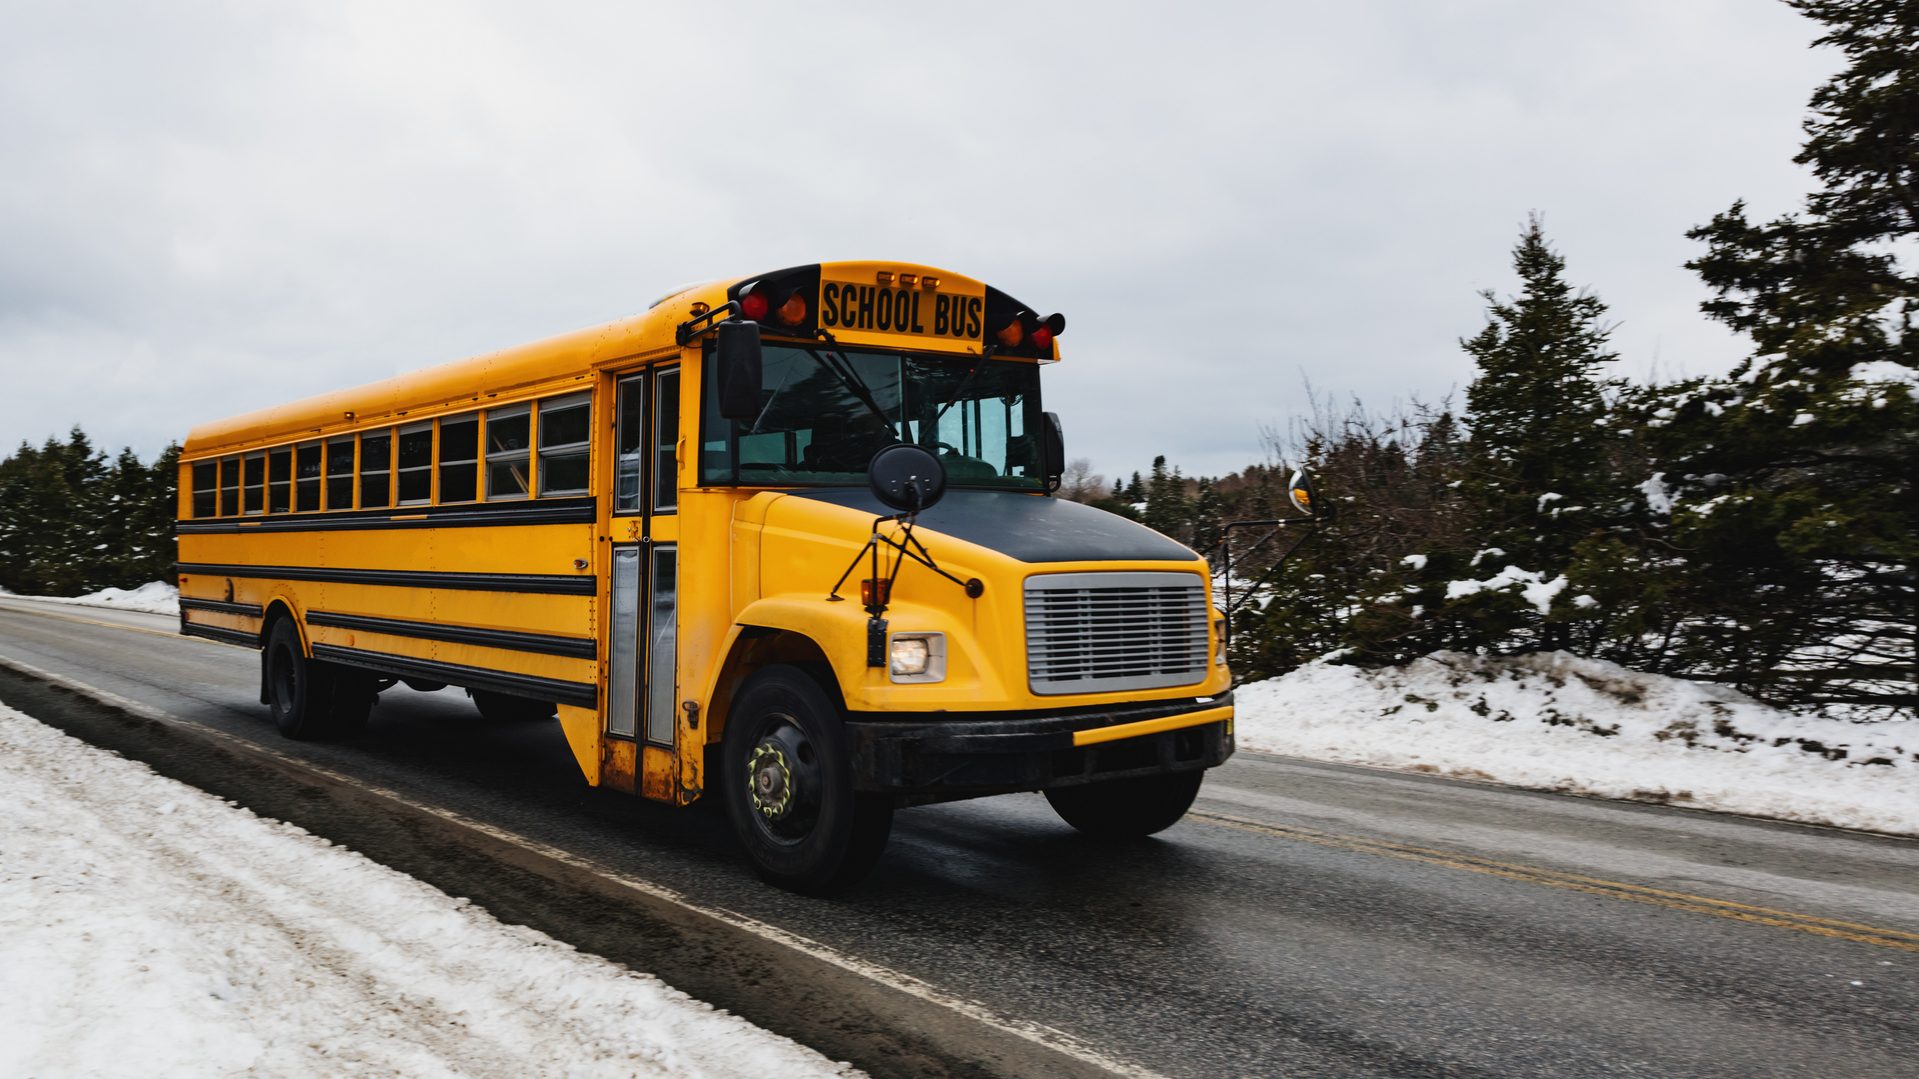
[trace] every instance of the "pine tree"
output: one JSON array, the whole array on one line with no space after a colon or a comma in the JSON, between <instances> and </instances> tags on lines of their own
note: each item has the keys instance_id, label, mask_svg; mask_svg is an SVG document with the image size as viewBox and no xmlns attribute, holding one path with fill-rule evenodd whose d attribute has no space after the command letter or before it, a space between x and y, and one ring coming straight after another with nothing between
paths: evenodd
<instances>
[{"instance_id":1,"label":"pine tree","mask_svg":"<svg viewBox=\"0 0 1919 1079\"><path fill-rule=\"evenodd\" d=\"M1604 303L1566 283L1564 258L1550 247L1537 214L1530 219L1512 253L1521 291L1504 302L1487 290L1488 324L1461 345L1475 360L1479 371L1468 389L1465 420L1471 432L1459 481L1461 495L1474 507L1476 549L1464 557L1429 558L1420 602L1466 624L1466 637L1481 648L1563 648L1573 644L1571 625L1592 609L1563 580L1579 545L1613 518L1619 480L1605 468L1616 436L1609 430L1608 382L1599 372L1616 357L1608 350ZM1440 586L1459 579L1501 582L1475 592Z\"/></svg>"},{"instance_id":2,"label":"pine tree","mask_svg":"<svg viewBox=\"0 0 1919 1079\"><path fill-rule=\"evenodd\" d=\"M28 496L32 483L32 475L38 466L38 451L24 440L15 451L0 462L0 588L22 593L32 591L26 567L30 545L42 526L33 513L34 508Z\"/></svg>"},{"instance_id":3,"label":"pine tree","mask_svg":"<svg viewBox=\"0 0 1919 1079\"><path fill-rule=\"evenodd\" d=\"M180 444L171 442L149 467L143 500L134 512L136 549L129 561L128 572L134 586L153 581L174 581L174 565L177 560L175 525L178 512L178 492Z\"/></svg>"},{"instance_id":4,"label":"pine tree","mask_svg":"<svg viewBox=\"0 0 1919 1079\"><path fill-rule=\"evenodd\" d=\"M173 534L179 446L170 445L151 466L144 463L129 449L124 448L103 480L101 497L97 500L98 516L93 525L92 587L133 588L150 581L171 579L174 556Z\"/></svg>"},{"instance_id":5,"label":"pine tree","mask_svg":"<svg viewBox=\"0 0 1919 1079\"><path fill-rule=\"evenodd\" d=\"M1145 508L1142 519L1150 527L1175 538L1189 541L1192 531L1191 506L1186 490L1186 482L1176 467L1169 467L1165 455L1159 455L1154 458L1145 490Z\"/></svg>"},{"instance_id":6,"label":"pine tree","mask_svg":"<svg viewBox=\"0 0 1919 1079\"><path fill-rule=\"evenodd\" d=\"M123 450L110 465L81 429L75 426L65 442L53 437L37 448L24 442L0 463L0 588L27 594L74 595L110 586L130 588L150 581L170 579L175 555L173 536L179 446L171 446L149 467L130 450Z\"/></svg>"},{"instance_id":7,"label":"pine tree","mask_svg":"<svg viewBox=\"0 0 1919 1079\"><path fill-rule=\"evenodd\" d=\"M1660 414L1655 452L1672 505L1671 541L1686 550L1705 605L1680 644L1693 665L1782 701L1867 703L1909 709L1919 705L1914 686L1915 583L1919 575L1919 512L1912 481L1919 473L1919 355L1911 331L1919 305L1919 276L1899 259L1919 235L1919 0L1793 0L1793 6L1826 27L1817 44L1839 47L1848 65L1814 94L1799 162L1819 181L1801 212L1754 224L1741 201L1689 234L1708 248L1691 266L1715 293L1705 312L1751 338L1755 352L1729 379L1699 381L1677 388Z\"/></svg>"}]
</instances>

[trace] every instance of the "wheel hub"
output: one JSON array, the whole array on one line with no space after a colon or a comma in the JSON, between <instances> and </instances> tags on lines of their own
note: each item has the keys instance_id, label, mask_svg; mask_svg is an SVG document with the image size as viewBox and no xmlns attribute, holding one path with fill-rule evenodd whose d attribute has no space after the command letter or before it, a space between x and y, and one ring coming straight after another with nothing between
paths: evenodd
<instances>
[{"instance_id":1,"label":"wheel hub","mask_svg":"<svg viewBox=\"0 0 1919 1079\"><path fill-rule=\"evenodd\" d=\"M792 810L795 796L793 769L784 747L770 738L756 745L749 756L747 771L749 796L755 809L769 821L776 821L785 817Z\"/></svg>"}]
</instances>

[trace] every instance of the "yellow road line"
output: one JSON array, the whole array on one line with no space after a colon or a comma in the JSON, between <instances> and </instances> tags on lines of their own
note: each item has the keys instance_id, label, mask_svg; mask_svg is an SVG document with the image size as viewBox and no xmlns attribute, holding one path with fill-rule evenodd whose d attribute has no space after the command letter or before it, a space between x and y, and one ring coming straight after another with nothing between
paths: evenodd
<instances>
[{"instance_id":1,"label":"yellow road line","mask_svg":"<svg viewBox=\"0 0 1919 1079\"><path fill-rule=\"evenodd\" d=\"M1718 899L1450 851L1387 840L1323 832L1302 827L1274 825L1216 813L1196 811L1189 815L1220 825L1244 831L1335 848L1485 874L1511 880L1823 936L1919 953L1919 933L1880 927Z\"/></svg>"}]
</instances>

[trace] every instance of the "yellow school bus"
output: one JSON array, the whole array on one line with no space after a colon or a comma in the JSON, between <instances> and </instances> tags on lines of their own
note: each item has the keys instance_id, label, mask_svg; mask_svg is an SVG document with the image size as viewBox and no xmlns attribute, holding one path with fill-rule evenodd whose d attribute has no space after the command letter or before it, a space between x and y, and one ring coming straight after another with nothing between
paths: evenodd
<instances>
[{"instance_id":1,"label":"yellow school bus","mask_svg":"<svg viewBox=\"0 0 1919 1079\"><path fill-rule=\"evenodd\" d=\"M194 428L182 454L179 511L181 632L261 649L261 701L290 738L337 737L360 731L384 688L463 688L492 721L557 720L586 781L682 806L716 790L760 875L796 891L831 892L857 880L880 856L897 806L1040 789L1066 821L1085 832L1141 836L1170 826L1191 806L1204 771L1233 753L1231 686L1205 561L1186 546L1129 520L1055 497L1064 454L1057 416L1042 410L1041 370L1056 360L1064 322L977 280L918 264L842 261L687 287L633 318Z\"/></svg>"}]
</instances>

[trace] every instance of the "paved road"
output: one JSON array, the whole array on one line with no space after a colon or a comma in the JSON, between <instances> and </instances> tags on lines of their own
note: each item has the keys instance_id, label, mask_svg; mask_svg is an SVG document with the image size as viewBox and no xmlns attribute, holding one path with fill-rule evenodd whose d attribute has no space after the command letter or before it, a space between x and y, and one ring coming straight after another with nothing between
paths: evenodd
<instances>
[{"instance_id":1,"label":"paved road","mask_svg":"<svg viewBox=\"0 0 1919 1079\"><path fill-rule=\"evenodd\" d=\"M981 1014L1019 1017L1136 1070L1170 1075L1528 1075L1919 1076L1919 842L1656 807L1618 804L1243 753L1210 776L1194 815L1153 841L1101 845L1075 836L1033 795L904 810L885 860L866 886L842 901L807 900L762 887L733 852L722 815L662 809L581 787L556 728L488 725L457 692L385 694L366 738L343 746L282 743L264 720L252 653L166 635L171 620L0 598L0 655L140 701L174 718L265 745L682 895L695 904L808 939L836 956L923 982L927 995L976 1003ZM605 953L621 949L593 924L622 924L607 907L526 912L477 881L466 892L496 910ZM858 1060L879 1072L928 1073L939 1065L881 1057ZM777 1027L742 992L727 1005Z\"/></svg>"}]
</instances>

